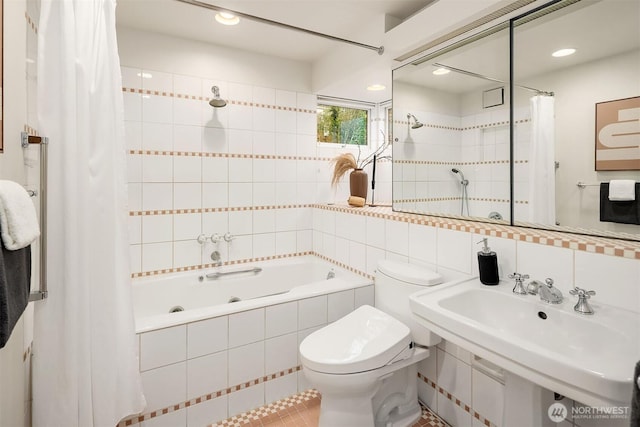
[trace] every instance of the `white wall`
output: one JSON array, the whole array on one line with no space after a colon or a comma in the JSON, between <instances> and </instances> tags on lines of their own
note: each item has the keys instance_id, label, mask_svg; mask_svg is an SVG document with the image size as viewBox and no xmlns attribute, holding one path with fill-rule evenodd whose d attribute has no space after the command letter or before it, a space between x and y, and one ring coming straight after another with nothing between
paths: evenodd
<instances>
[{"instance_id":1,"label":"white wall","mask_svg":"<svg viewBox=\"0 0 640 427\"><path fill-rule=\"evenodd\" d=\"M561 163L557 172L556 199L557 218L561 225L638 234L638 225L633 225L599 222L599 187L589 187L581 189L575 185L579 181L594 183L616 179L633 179L640 180L640 171L627 171L595 172L595 103L631 97L640 95L640 84L638 78L640 74L640 52L618 55L566 69L562 71L528 80L525 84L555 92L556 132L556 158Z\"/></svg>"},{"instance_id":2,"label":"white wall","mask_svg":"<svg viewBox=\"0 0 640 427\"><path fill-rule=\"evenodd\" d=\"M4 94L4 119L2 123L4 136L4 150L0 155L0 179L14 181L33 189L37 189L32 178L32 174L25 165L25 157L20 144L20 133L28 126L34 127L35 123L29 123L27 110L28 83L33 74L26 77L27 71L25 58L27 51L27 37L32 44L35 37L34 26L30 25L25 17L25 11L30 18L38 18L34 14L33 4L22 1L5 1L3 21L4 41L3 57L4 67L4 80L3 84ZM30 426L30 386L30 349L32 338L32 325L33 309L31 304L14 329L10 339L0 353L0 425L13 427ZM37 250L32 251L34 264L38 263ZM34 86L29 84L29 90L33 91ZM29 152L29 157L33 157L35 153Z\"/></svg>"}]
</instances>

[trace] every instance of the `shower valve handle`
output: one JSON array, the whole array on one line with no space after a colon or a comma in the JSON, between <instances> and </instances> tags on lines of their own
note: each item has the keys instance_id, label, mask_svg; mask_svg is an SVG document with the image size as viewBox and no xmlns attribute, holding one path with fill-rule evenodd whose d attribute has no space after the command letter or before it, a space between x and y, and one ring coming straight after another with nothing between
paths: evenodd
<instances>
[{"instance_id":1,"label":"shower valve handle","mask_svg":"<svg viewBox=\"0 0 640 427\"><path fill-rule=\"evenodd\" d=\"M231 242L235 237L229 232L227 232L223 237L226 242Z\"/></svg>"},{"instance_id":2,"label":"shower valve handle","mask_svg":"<svg viewBox=\"0 0 640 427\"><path fill-rule=\"evenodd\" d=\"M217 233L215 233L211 235L210 239L212 242L212 243L216 244L221 240L221 236Z\"/></svg>"}]
</instances>

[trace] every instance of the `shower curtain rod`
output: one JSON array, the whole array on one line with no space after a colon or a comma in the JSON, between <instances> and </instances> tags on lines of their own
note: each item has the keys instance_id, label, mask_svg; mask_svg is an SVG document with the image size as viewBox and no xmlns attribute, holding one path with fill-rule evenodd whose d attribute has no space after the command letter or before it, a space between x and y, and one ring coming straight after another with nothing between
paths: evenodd
<instances>
[{"instance_id":1,"label":"shower curtain rod","mask_svg":"<svg viewBox=\"0 0 640 427\"><path fill-rule=\"evenodd\" d=\"M349 44L363 48L376 51L381 56L384 52L384 46L377 47L350 40L345 39L338 37L295 26L288 24L252 15L207 3L196 0L176 0L180 2L219 12L227 12L237 16L243 18L266 24L300 32L332 40Z\"/></svg>"},{"instance_id":2,"label":"shower curtain rod","mask_svg":"<svg viewBox=\"0 0 640 427\"><path fill-rule=\"evenodd\" d=\"M472 72L445 65L437 63L432 64L437 67L443 68L451 71L482 79L499 83L506 84L504 81ZM540 95L554 96L554 93L537 89L522 85L514 84L514 86L533 92Z\"/></svg>"}]
</instances>

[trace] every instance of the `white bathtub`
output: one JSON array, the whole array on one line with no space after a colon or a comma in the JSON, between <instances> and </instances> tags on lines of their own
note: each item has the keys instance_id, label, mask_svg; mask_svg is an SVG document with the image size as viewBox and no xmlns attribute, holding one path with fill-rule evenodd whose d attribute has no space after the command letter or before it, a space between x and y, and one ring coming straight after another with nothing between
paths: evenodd
<instances>
[{"instance_id":1,"label":"white bathtub","mask_svg":"<svg viewBox=\"0 0 640 427\"><path fill-rule=\"evenodd\" d=\"M284 259L234 265L149 278L135 279L133 283L133 300L136 328L136 332L140 333L262 307L371 285L372 281L314 256L305 256ZM207 273L236 271L253 267L262 268L259 273L244 273L222 276L216 279L209 279L205 277ZM328 279L330 271L336 277ZM240 301L228 303L232 299ZM183 311L173 312L176 308Z\"/></svg>"}]
</instances>

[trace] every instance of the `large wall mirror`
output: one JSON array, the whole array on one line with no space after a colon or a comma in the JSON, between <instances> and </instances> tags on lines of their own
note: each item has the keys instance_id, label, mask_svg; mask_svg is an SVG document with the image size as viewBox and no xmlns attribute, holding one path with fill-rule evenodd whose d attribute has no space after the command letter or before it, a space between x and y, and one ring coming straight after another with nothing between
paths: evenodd
<instances>
[{"instance_id":1,"label":"large wall mirror","mask_svg":"<svg viewBox=\"0 0 640 427\"><path fill-rule=\"evenodd\" d=\"M640 1L569 0L556 2L452 44L435 48L425 56L412 61L393 71L393 113L394 119L393 208L399 211L466 218L636 240L640 240L640 200L614 205L614 215L601 194L601 184L607 185L613 180L640 180ZM561 49L576 49L571 56L551 56Z\"/></svg>"}]
</instances>

